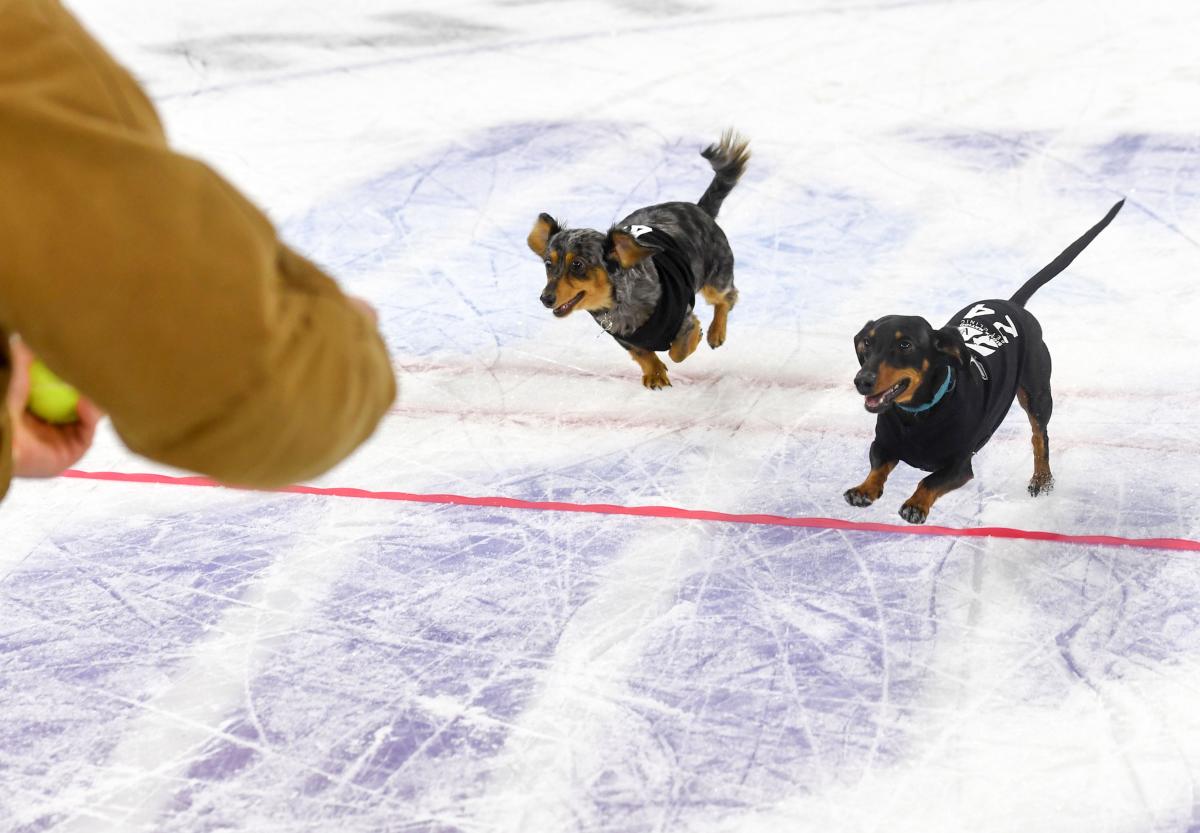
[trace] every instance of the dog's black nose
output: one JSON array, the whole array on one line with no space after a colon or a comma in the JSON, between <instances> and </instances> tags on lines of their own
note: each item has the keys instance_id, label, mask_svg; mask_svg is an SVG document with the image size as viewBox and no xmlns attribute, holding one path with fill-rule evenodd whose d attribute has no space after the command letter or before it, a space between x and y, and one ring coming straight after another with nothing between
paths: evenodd
<instances>
[{"instance_id":1,"label":"dog's black nose","mask_svg":"<svg viewBox=\"0 0 1200 833\"><path fill-rule=\"evenodd\" d=\"M555 306L555 295L552 291L548 290L541 294L540 299L541 303L547 308L551 308Z\"/></svg>"},{"instance_id":2,"label":"dog's black nose","mask_svg":"<svg viewBox=\"0 0 1200 833\"><path fill-rule=\"evenodd\" d=\"M859 393L863 395L869 395L873 390L877 381L877 373L872 371L862 370L856 374L854 381L855 386Z\"/></svg>"}]
</instances>

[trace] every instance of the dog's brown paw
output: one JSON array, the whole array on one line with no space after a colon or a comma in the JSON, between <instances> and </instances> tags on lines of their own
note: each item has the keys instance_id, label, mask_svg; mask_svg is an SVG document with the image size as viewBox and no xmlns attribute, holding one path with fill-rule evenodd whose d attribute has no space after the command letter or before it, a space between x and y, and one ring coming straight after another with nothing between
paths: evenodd
<instances>
[{"instance_id":1,"label":"dog's brown paw","mask_svg":"<svg viewBox=\"0 0 1200 833\"><path fill-rule=\"evenodd\" d=\"M1047 473L1044 475L1034 475L1031 479L1028 486L1028 491L1030 495L1035 497L1050 493L1054 487L1054 480L1051 474Z\"/></svg>"},{"instance_id":2,"label":"dog's brown paw","mask_svg":"<svg viewBox=\"0 0 1200 833\"><path fill-rule=\"evenodd\" d=\"M713 306L714 312L707 336L707 340L710 348L715 349L721 346L726 341L726 329L729 312L737 302L738 296L738 290L731 285L722 292L710 286L702 287L700 291L707 302Z\"/></svg>"},{"instance_id":3,"label":"dog's brown paw","mask_svg":"<svg viewBox=\"0 0 1200 833\"><path fill-rule=\"evenodd\" d=\"M719 323L715 321L710 326L707 336L707 342L711 349L715 349L722 346L726 339L726 328L725 323L722 319Z\"/></svg>"},{"instance_id":4,"label":"dog's brown paw","mask_svg":"<svg viewBox=\"0 0 1200 833\"><path fill-rule=\"evenodd\" d=\"M878 494L873 495L859 487L855 487L844 492L844 498L849 505L860 507L865 507L870 505L878 499Z\"/></svg>"},{"instance_id":5,"label":"dog's brown paw","mask_svg":"<svg viewBox=\"0 0 1200 833\"><path fill-rule=\"evenodd\" d=\"M658 369L643 374L643 384L647 389L656 390L672 386L664 366L664 368Z\"/></svg>"},{"instance_id":6,"label":"dog's brown paw","mask_svg":"<svg viewBox=\"0 0 1200 833\"><path fill-rule=\"evenodd\" d=\"M691 326L687 333L671 344L669 351L669 355L673 362L680 363L693 353L699 343L702 333L702 328L697 317L693 315L691 319Z\"/></svg>"},{"instance_id":7,"label":"dog's brown paw","mask_svg":"<svg viewBox=\"0 0 1200 833\"><path fill-rule=\"evenodd\" d=\"M654 352L634 348L629 350L630 355L637 363L642 371L643 386L651 390L657 390L671 385L667 373L666 365L658 357Z\"/></svg>"},{"instance_id":8,"label":"dog's brown paw","mask_svg":"<svg viewBox=\"0 0 1200 833\"><path fill-rule=\"evenodd\" d=\"M913 524L923 524L929 515L927 510L914 503L906 502L899 511L899 515L907 522Z\"/></svg>"}]
</instances>

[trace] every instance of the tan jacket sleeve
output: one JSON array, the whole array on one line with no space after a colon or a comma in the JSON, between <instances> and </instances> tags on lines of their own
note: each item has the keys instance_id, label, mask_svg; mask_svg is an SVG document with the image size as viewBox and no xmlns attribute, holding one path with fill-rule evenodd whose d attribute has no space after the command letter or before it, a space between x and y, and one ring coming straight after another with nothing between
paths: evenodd
<instances>
[{"instance_id":1,"label":"tan jacket sleeve","mask_svg":"<svg viewBox=\"0 0 1200 833\"><path fill-rule=\"evenodd\" d=\"M11 362L8 337L0 327L0 501L4 498L9 488L13 474L12 438L8 412L5 402L5 393L8 389L11 375Z\"/></svg>"},{"instance_id":2,"label":"tan jacket sleeve","mask_svg":"<svg viewBox=\"0 0 1200 833\"><path fill-rule=\"evenodd\" d=\"M52 367L108 411L117 431L132 450L164 463L207 474L228 483L266 488L313 477L339 461L368 437L396 394L393 371L377 330L315 266L280 243L269 221L209 167L168 149L152 107L137 86L54 0L0 0L0 219L0 329L18 332Z\"/></svg>"}]
</instances>

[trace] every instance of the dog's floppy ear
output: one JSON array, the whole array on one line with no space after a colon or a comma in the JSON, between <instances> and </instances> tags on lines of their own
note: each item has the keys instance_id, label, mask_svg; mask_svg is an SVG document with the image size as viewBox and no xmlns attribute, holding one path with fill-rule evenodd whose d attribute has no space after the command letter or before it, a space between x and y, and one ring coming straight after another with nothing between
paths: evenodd
<instances>
[{"instance_id":1,"label":"dog's floppy ear","mask_svg":"<svg viewBox=\"0 0 1200 833\"><path fill-rule=\"evenodd\" d=\"M966 359L966 347L965 342L957 327L949 325L933 332L933 345L935 350L946 355L952 359L960 369L965 366Z\"/></svg>"},{"instance_id":2,"label":"dog's floppy ear","mask_svg":"<svg viewBox=\"0 0 1200 833\"><path fill-rule=\"evenodd\" d=\"M559 225L553 217L546 213L540 213L527 238L527 243L530 249L541 258L545 256L549 239L561 230Z\"/></svg>"},{"instance_id":3,"label":"dog's floppy ear","mask_svg":"<svg viewBox=\"0 0 1200 833\"><path fill-rule=\"evenodd\" d=\"M605 244L605 257L615 261L622 269L629 269L655 253L657 249L643 245L630 233L617 228L609 229Z\"/></svg>"},{"instance_id":4,"label":"dog's floppy ear","mask_svg":"<svg viewBox=\"0 0 1200 833\"><path fill-rule=\"evenodd\" d=\"M858 333L854 336L853 343L856 356L861 367L865 362L865 354L859 351L859 343L862 338L876 323L874 320L868 320L863 326Z\"/></svg>"}]
</instances>

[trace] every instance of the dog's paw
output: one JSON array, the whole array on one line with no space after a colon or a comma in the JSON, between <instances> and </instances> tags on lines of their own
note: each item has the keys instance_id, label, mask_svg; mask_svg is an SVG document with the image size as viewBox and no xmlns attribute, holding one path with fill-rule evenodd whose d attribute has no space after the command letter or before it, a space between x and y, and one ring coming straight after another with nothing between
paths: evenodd
<instances>
[{"instance_id":1,"label":"dog's paw","mask_svg":"<svg viewBox=\"0 0 1200 833\"><path fill-rule=\"evenodd\" d=\"M643 384L647 389L656 390L672 386L664 367L643 375Z\"/></svg>"},{"instance_id":2,"label":"dog's paw","mask_svg":"<svg viewBox=\"0 0 1200 833\"><path fill-rule=\"evenodd\" d=\"M1052 475L1048 473L1044 475L1034 475L1031 479L1028 486L1028 491L1030 495L1035 497L1050 493L1054 487L1054 480Z\"/></svg>"},{"instance_id":3,"label":"dog's paw","mask_svg":"<svg viewBox=\"0 0 1200 833\"><path fill-rule=\"evenodd\" d=\"M928 512L919 506L909 502L905 502L899 511L900 517L911 524L923 524L926 520L928 516Z\"/></svg>"},{"instance_id":4,"label":"dog's paw","mask_svg":"<svg viewBox=\"0 0 1200 833\"><path fill-rule=\"evenodd\" d=\"M725 326L718 326L715 324L710 326L707 336L707 342L711 349L716 349L724 344L726 337L726 330Z\"/></svg>"},{"instance_id":5,"label":"dog's paw","mask_svg":"<svg viewBox=\"0 0 1200 833\"><path fill-rule=\"evenodd\" d=\"M865 507L871 505L879 496L873 496L863 490L859 487L855 487L844 492L844 498L849 505L860 507Z\"/></svg>"},{"instance_id":6,"label":"dog's paw","mask_svg":"<svg viewBox=\"0 0 1200 833\"><path fill-rule=\"evenodd\" d=\"M686 334L671 344L669 351L669 356L675 364L682 362L694 352L700 341L703 331L697 317L692 316L690 328Z\"/></svg>"}]
</instances>

